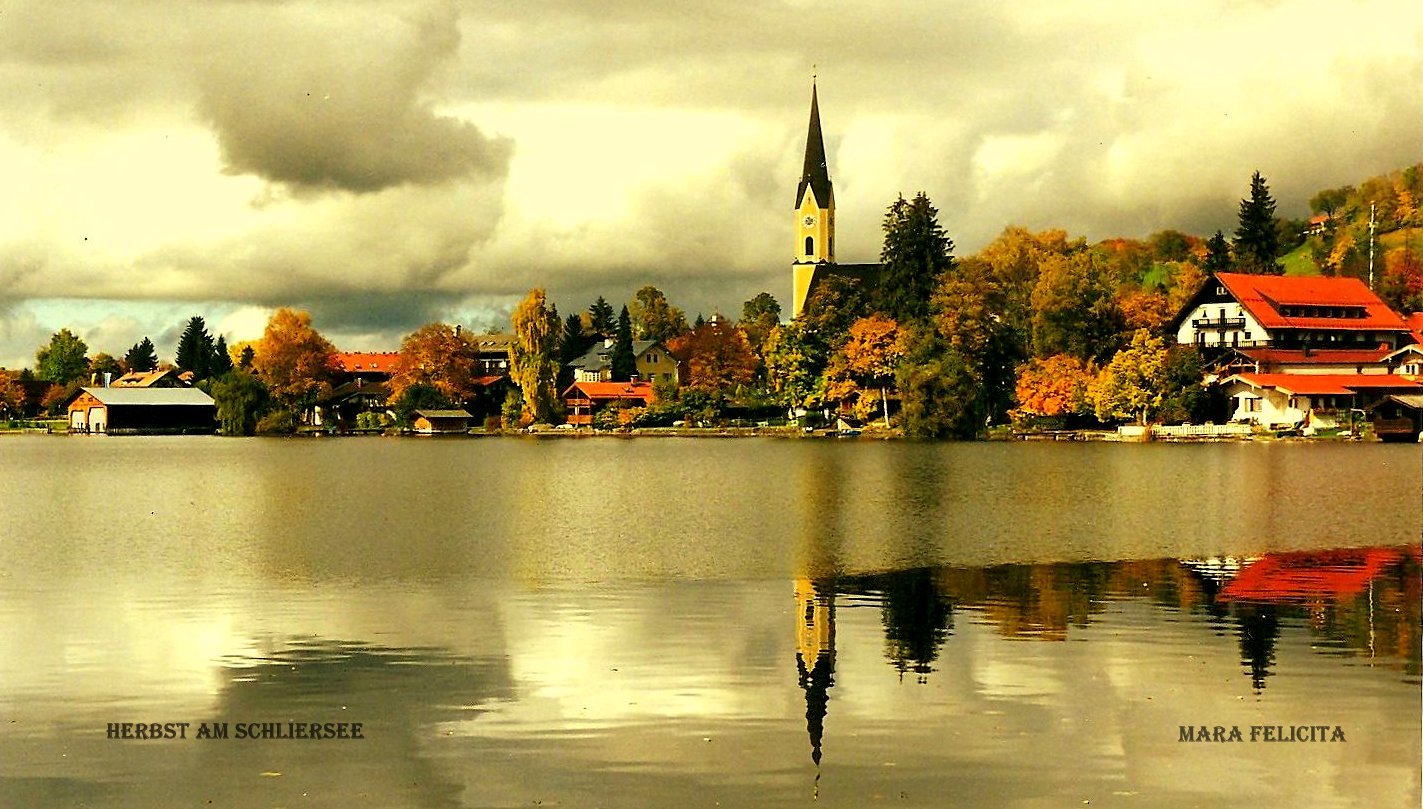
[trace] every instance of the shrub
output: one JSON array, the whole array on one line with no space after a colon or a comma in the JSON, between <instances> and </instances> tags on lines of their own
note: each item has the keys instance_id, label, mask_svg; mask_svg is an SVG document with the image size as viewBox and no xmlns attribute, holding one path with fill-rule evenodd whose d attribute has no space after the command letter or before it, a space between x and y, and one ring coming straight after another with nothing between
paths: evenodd
<instances>
[{"instance_id":1,"label":"shrub","mask_svg":"<svg viewBox=\"0 0 1423 809\"><path fill-rule=\"evenodd\" d=\"M257 435L290 435L295 433L297 420L290 410L280 409L271 412L262 417L257 423L255 431Z\"/></svg>"}]
</instances>

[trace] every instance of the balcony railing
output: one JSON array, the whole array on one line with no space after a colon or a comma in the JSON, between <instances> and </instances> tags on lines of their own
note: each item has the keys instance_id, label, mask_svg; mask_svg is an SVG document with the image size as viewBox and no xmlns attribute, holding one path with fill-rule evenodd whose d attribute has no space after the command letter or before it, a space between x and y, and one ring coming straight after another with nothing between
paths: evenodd
<instances>
[{"instance_id":1,"label":"balcony railing","mask_svg":"<svg viewBox=\"0 0 1423 809\"><path fill-rule=\"evenodd\" d=\"M1214 328L1218 329L1237 328L1243 328L1245 325L1245 317L1219 317L1214 319L1208 318L1196 319L1192 320L1192 326L1197 329Z\"/></svg>"}]
</instances>

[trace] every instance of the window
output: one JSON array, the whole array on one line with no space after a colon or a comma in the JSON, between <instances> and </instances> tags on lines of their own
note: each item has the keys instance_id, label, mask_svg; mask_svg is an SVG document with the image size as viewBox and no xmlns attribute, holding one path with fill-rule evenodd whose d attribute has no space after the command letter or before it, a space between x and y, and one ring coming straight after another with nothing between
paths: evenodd
<instances>
[{"instance_id":1,"label":"window","mask_svg":"<svg viewBox=\"0 0 1423 809\"><path fill-rule=\"evenodd\" d=\"M1288 407L1290 408L1299 409L1299 401L1298 397L1290 396L1288 402Z\"/></svg>"},{"instance_id":2,"label":"window","mask_svg":"<svg viewBox=\"0 0 1423 809\"><path fill-rule=\"evenodd\" d=\"M805 240L805 254L809 256L814 254L814 241L813 237L807 236Z\"/></svg>"}]
</instances>

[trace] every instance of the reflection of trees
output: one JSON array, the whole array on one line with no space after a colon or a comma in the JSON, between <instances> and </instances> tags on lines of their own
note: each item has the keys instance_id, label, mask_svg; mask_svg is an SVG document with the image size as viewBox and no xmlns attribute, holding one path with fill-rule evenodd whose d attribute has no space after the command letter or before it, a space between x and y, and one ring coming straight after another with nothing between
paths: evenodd
<instances>
[{"instance_id":1,"label":"reflection of trees","mask_svg":"<svg viewBox=\"0 0 1423 809\"><path fill-rule=\"evenodd\" d=\"M1068 626L1086 626L1091 615L1102 611L1110 586L1112 565L1104 563L1070 563L1066 564L1006 565L980 569L946 569L937 577L942 591L957 605L979 607L1003 635L1010 637L1029 636L1052 640L1064 640Z\"/></svg>"},{"instance_id":2,"label":"reflection of trees","mask_svg":"<svg viewBox=\"0 0 1423 809\"><path fill-rule=\"evenodd\" d=\"M1264 689L1265 678L1271 675L1270 668L1274 661L1275 643L1280 634L1279 620L1275 606L1270 604L1243 604L1238 606L1235 616L1238 624L1238 632L1241 654L1241 662L1249 668L1252 685L1257 692Z\"/></svg>"},{"instance_id":3,"label":"reflection of trees","mask_svg":"<svg viewBox=\"0 0 1423 809\"><path fill-rule=\"evenodd\" d=\"M885 637L885 655L902 677L907 670L914 672L920 683L924 682L952 628L952 603L940 592L932 568L916 568L872 576L858 577L847 586L859 591L879 594L881 601L881 616Z\"/></svg>"}]
</instances>

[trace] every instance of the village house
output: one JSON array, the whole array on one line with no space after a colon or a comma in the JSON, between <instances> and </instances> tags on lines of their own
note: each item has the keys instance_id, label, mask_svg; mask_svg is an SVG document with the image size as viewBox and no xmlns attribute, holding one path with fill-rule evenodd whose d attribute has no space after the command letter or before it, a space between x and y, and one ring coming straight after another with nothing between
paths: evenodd
<instances>
[{"instance_id":1,"label":"village house","mask_svg":"<svg viewBox=\"0 0 1423 809\"><path fill-rule=\"evenodd\" d=\"M1340 277L1297 277L1217 273L1208 280L1168 326L1181 344L1192 344L1209 353L1229 350L1282 349L1312 356L1328 351L1380 351L1380 356L1416 340L1406 321L1391 309L1359 279Z\"/></svg>"},{"instance_id":2,"label":"village house","mask_svg":"<svg viewBox=\"0 0 1423 809\"><path fill-rule=\"evenodd\" d=\"M171 388L186 387L190 384L180 376L180 372L173 368L148 371L132 371L124 374L111 382L109 386L123 388L129 387L146 388Z\"/></svg>"},{"instance_id":3,"label":"village house","mask_svg":"<svg viewBox=\"0 0 1423 809\"><path fill-rule=\"evenodd\" d=\"M623 409L624 415L619 421L626 424L626 407L645 407L655 400L652 384L642 382L575 381L563 394L568 424L575 426L591 426L595 415L606 407L615 406Z\"/></svg>"},{"instance_id":4,"label":"village house","mask_svg":"<svg viewBox=\"0 0 1423 809\"><path fill-rule=\"evenodd\" d=\"M1331 429L1349 425L1351 412L1364 413L1391 395L1423 393L1423 384L1400 375L1382 374L1318 374L1238 373L1225 379L1220 383L1229 402L1230 420L1276 429L1308 428L1312 430Z\"/></svg>"},{"instance_id":5,"label":"village house","mask_svg":"<svg viewBox=\"0 0 1423 809\"><path fill-rule=\"evenodd\" d=\"M118 434L127 433L179 433L212 434L216 428L216 407L212 398L198 388L182 387L87 387L79 390L67 403L69 432Z\"/></svg>"},{"instance_id":6,"label":"village house","mask_svg":"<svg viewBox=\"0 0 1423 809\"><path fill-rule=\"evenodd\" d=\"M678 382L678 362L659 341L633 341L633 352L637 379L646 382ZM606 339L565 366L571 373L573 380L581 382L612 382L612 366L613 340Z\"/></svg>"}]
</instances>

